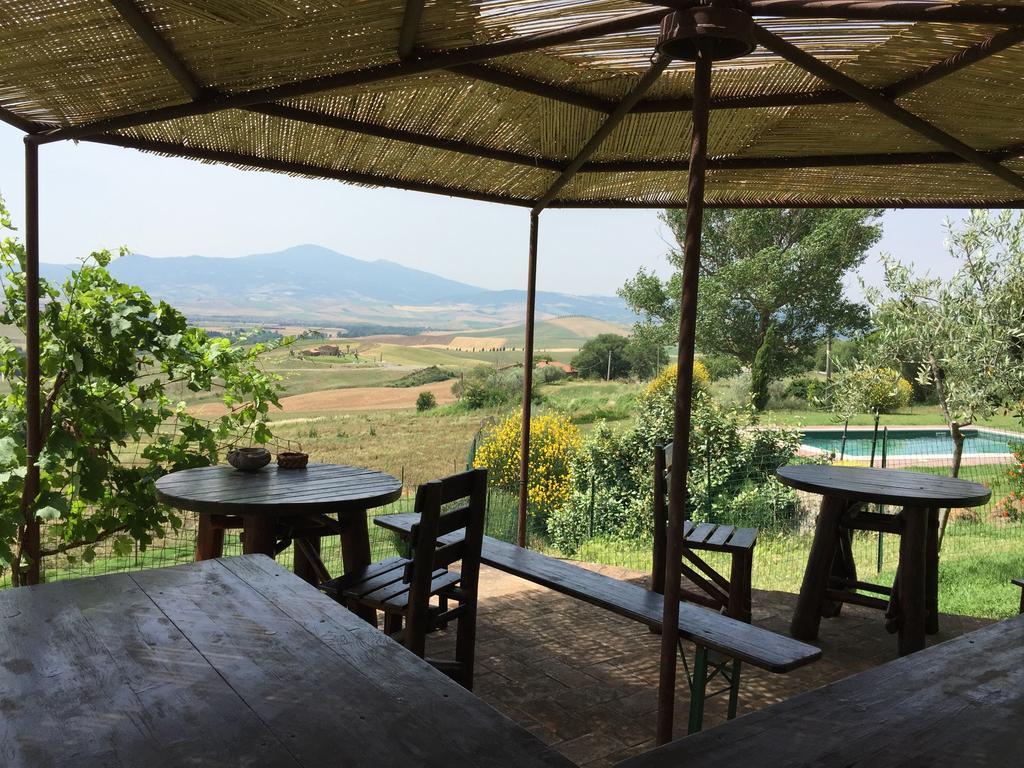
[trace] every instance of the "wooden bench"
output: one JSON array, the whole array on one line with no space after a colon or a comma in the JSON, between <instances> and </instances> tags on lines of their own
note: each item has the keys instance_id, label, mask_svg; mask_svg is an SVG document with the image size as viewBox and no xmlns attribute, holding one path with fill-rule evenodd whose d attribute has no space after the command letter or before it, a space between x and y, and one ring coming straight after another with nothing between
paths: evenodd
<instances>
[{"instance_id":1,"label":"wooden bench","mask_svg":"<svg viewBox=\"0 0 1024 768\"><path fill-rule=\"evenodd\" d=\"M1012 582L1013 584L1022 589L1021 595L1020 606L1019 610L1020 614L1024 614L1024 579L1013 579Z\"/></svg>"},{"instance_id":2,"label":"wooden bench","mask_svg":"<svg viewBox=\"0 0 1024 768\"><path fill-rule=\"evenodd\" d=\"M708 673L709 651L733 660L733 670L730 678L730 712L734 713L739 679L739 664L743 662L774 673L784 673L813 662L822 656L820 649L788 637L742 622L693 604L682 602L679 607L678 627L680 638L692 642L697 648L691 686L689 732L701 730L707 682L712 678ZM485 535L482 548L481 563L641 623L658 631L662 628L663 596L640 585L603 575L569 562L530 551ZM374 519L375 524L404 536L417 518L415 514L384 515Z\"/></svg>"}]
</instances>

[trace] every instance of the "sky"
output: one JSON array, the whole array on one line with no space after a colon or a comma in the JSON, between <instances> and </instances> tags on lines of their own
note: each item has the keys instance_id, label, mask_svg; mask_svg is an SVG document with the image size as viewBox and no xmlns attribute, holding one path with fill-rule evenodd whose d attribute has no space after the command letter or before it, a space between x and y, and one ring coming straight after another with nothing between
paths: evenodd
<instances>
[{"instance_id":1,"label":"sky","mask_svg":"<svg viewBox=\"0 0 1024 768\"><path fill-rule=\"evenodd\" d=\"M310 242L365 260L385 259L494 290L525 287L528 238L528 211L521 208L405 191L361 188L326 180L310 180L144 154L133 150L83 143L61 142L40 147L40 246L42 262L69 262L98 248L126 248L155 257L193 255L234 257L277 250ZM540 217L538 283L539 289L586 295L610 295L642 266L665 275L669 235L654 211L550 210ZM887 211L883 238L861 271L870 285L880 281L877 253L885 251L938 275L951 275L955 265L945 252L943 220L962 216L959 211ZM18 226L24 217L23 145L20 131L0 123L0 189ZM861 293L856 277L850 276L847 291L856 298Z\"/></svg>"}]
</instances>

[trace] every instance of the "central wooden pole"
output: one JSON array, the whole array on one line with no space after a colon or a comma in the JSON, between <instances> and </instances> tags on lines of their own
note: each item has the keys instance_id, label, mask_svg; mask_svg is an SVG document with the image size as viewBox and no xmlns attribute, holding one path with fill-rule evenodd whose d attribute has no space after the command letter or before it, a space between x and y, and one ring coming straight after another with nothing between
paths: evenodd
<instances>
[{"instance_id":1,"label":"central wooden pole","mask_svg":"<svg viewBox=\"0 0 1024 768\"><path fill-rule=\"evenodd\" d=\"M25 146L26 216L25 233L25 297L26 301L25 332L26 441L27 469L22 498L22 511L25 529L20 555L28 561L23 563L25 569L25 581L29 584L38 584L40 580L40 527L35 515L36 498L39 490L40 472L38 462L41 444L39 309L39 195L38 144L26 137ZM14 574L17 580L21 574Z\"/></svg>"},{"instance_id":2,"label":"central wooden pole","mask_svg":"<svg viewBox=\"0 0 1024 768\"><path fill-rule=\"evenodd\" d=\"M700 259L712 63L709 43L698 40L695 65L690 162L689 166L683 266L683 283L681 295L671 476L670 480L665 572L663 621L661 639L661 660L658 699L657 742L662 745L672 739L676 682L682 534L687 487L697 306L697 293Z\"/></svg>"},{"instance_id":3,"label":"central wooden pole","mask_svg":"<svg viewBox=\"0 0 1024 768\"><path fill-rule=\"evenodd\" d=\"M517 542L519 547L526 547L526 530L527 522L531 415L533 371L537 258L539 211L531 211L530 224L527 298L524 353L522 409L520 472L517 529Z\"/></svg>"}]
</instances>

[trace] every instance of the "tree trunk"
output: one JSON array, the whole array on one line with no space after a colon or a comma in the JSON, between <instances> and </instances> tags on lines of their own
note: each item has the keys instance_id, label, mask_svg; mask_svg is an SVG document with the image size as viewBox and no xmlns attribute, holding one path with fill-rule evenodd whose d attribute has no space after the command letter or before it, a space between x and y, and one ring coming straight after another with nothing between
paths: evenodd
<instances>
[{"instance_id":1,"label":"tree trunk","mask_svg":"<svg viewBox=\"0 0 1024 768\"><path fill-rule=\"evenodd\" d=\"M767 405L769 396L768 387L773 377L775 364L774 356L776 343L775 339L774 326L770 325L763 332L760 344L752 364L750 389L752 402L756 410L763 411Z\"/></svg>"},{"instance_id":2,"label":"tree trunk","mask_svg":"<svg viewBox=\"0 0 1024 768\"><path fill-rule=\"evenodd\" d=\"M962 431L962 425L953 420L949 425L950 433L953 443L953 458L951 472L951 476L955 478L959 476L959 472L961 467L964 443L965 437ZM940 518L939 541L939 549L941 550L943 540L951 509L947 508L942 510Z\"/></svg>"},{"instance_id":3,"label":"tree trunk","mask_svg":"<svg viewBox=\"0 0 1024 768\"><path fill-rule=\"evenodd\" d=\"M832 348L833 338L831 332L830 332L826 340L826 353L825 368L826 384L831 383L832 375Z\"/></svg>"},{"instance_id":4,"label":"tree trunk","mask_svg":"<svg viewBox=\"0 0 1024 768\"><path fill-rule=\"evenodd\" d=\"M929 365L935 385L940 408L949 429L953 445L953 460L951 470L951 477L958 477L962 460L964 437L962 430L963 424L954 419L949 407L942 371L934 355L929 354ZM940 524L938 545L940 552L951 509L947 508L940 511Z\"/></svg>"}]
</instances>

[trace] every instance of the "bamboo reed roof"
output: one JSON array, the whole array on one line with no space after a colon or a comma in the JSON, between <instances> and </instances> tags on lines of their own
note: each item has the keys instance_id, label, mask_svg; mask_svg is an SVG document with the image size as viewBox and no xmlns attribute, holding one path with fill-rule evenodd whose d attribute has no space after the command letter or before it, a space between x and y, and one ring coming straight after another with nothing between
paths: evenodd
<instances>
[{"instance_id":1,"label":"bamboo reed roof","mask_svg":"<svg viewBox=\"0 0 1024 768\"><path fill-rule=\"evenodd\" d=\"M649 70L664 6L625 0L378 0L5 0L0 6L0 117L44 141L77 138L201 160L374 186L392 186L534 206ZM982 21L945 15L947 8L994 9L982 3L747 0L758 24L954 142L888 116L762 44L748 57L714 64L706 203L723 206L1018 206L1024 201L1024 116L1024 18L1024 0L1007 0ZM673 61L550 201L550 206L672 206L685 204L693 67ZM855 6L885 18L847 18ZM582 25L608 33L572 35Z\"/></svg>"}]
</instances>

